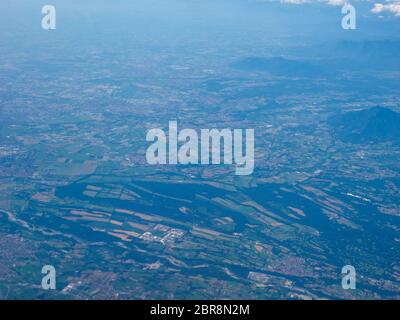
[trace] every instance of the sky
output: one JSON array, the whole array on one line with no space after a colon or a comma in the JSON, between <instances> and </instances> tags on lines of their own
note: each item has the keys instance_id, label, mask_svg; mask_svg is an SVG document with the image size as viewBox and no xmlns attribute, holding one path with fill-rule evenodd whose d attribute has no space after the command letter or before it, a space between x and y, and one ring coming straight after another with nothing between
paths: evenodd
<instances>
[{"instance_id":1,"label":"sky","mask_svg":"<svg viewBox=\"0 0 400 320\"><path fill-rule=\"evenodd\" d=\"M122 35L129 34L138 41L156 40L165 44L186 43L189 39L193 45L195 41L214 43L229 39L233 41L263 43L267 46L284 41L286 45L299 45L313 41L317 43L333 41L350 40L400 39L400 0L350 0L357 13L357 30L345 31L341 28L343 0L112 0L34 0L0 0L0 48L15 44L21 47L30 46L36 37L41 41L51 37L59 38L63 36L70 42L71 38L84 43L95 37L102 40L112 41ZM42 14L41 9L44 4L54 4L57 9L57 31L51 35L44 33L41 27Z\"/></svg>"}]
</instances>

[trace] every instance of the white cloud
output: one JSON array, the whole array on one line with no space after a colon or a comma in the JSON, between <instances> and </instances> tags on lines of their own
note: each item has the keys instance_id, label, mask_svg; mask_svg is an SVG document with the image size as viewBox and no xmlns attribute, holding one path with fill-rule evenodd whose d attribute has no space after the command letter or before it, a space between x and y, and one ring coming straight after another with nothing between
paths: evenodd
<instances>
[{"instance_id":1,"label":"white cloud","mask_svg":"<svg viewBox=\"0 0 400 320\"><path fill-rule=\"evenodd\" d=\"M400 16L400 2L391 2L393 3L386 4L376 3L371 11L374 13L379 14L385 12L389 12L393 13L397 16Z\"/></svg>"},{"instance_id":2,"label":"white cloud","mask_svg":"<svg viewBox=\"0 0 400 320\"><path fill-rule=\"evenodd\" d=\"M292 4L301 5L299 4L318 3L325 3L329 5L336 6L343 5L348 2L345 0L280 0L281 3Z\"/></svg>"},{"instance_id":3,"label":"white cloud","mask_svg":"<svg viewBox=\"0 0 400 320\"><path fill-rule=\"evenodd\" d=\"M281 3L296 4L301 4L308 3L311 1L307 0L281 0Z\"/></svg>"},{"instance_id":4,"label":"white cloud","mask_svg":"<svg viewBox=\"0 0 400 320\"><path fill-rule=\"evenodd\" d=\"M347 1L345 0L328 0L328 4L334 6L340 6L344 5Z\"/></svg>"}]
</instances>

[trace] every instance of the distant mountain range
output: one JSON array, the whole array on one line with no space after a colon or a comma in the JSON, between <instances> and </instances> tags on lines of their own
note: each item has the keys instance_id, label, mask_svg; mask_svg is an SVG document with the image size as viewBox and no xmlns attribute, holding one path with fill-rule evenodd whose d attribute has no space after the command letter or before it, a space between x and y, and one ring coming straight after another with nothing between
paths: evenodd
<instances>
[{"instance_id":1,"label":"distant mountain range","mask_svg":"<svg viewBox=\"0 0 400 320\"><path fill-rule=\"evenodd\" d=\"M353 55L359 58L367 59L376 58L382 59L383 58L396 60L400 57L400 41L390 40L379 40L377 41L343 41L338 43L338 49L348 55Z\"/></svg>"},{"instance_id":2,"label":"distant mountain range","mask_svg":"<svg viewBox=\"0 0 400 320\"><path fill-rule=\"evenodd\" d=\"M400 113L395 112L387 108L379 107L374 107L370 109L350 112L329 118L329 123L334 129L336 135L344 142L359 143L372 143L387 142L400 143Z\"/></svg>"},{"instance_id":3,"label":"distant mountain range","mask_svg":"<svg viewBox=\"0 0 400 320\"><path fill-rule=\"evenodd\" d=\"M323 76L325 73L321 68L310 63L305 61L299 60L292 60L280 57L267 58L257 57L253 57L249 58L245 58L233 64L232 63L232 68L244 71L256 71L267 72L273 75L279 76L296 77L312 77Z\"/></svg>"},{"instance_id":4,"label":"distant mountain range","mask_svg":"<svg viewBox=\"0 0 400 320\"><path fill-rule=\"evenodd\" d=\"M353 41L344 41L339 43L336 48L331 49L330 54L333 54L337 60L338 59L336 64L334 63L332 67L339 68L343 68L347 70L358 70L366 68L366 70L391 70L389 71L397 70L400 66L400 41L382 40L384 41L363 41L359 42Z\"/></svg>"}]
</instances>

